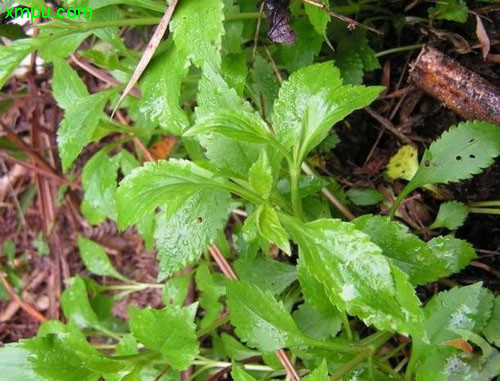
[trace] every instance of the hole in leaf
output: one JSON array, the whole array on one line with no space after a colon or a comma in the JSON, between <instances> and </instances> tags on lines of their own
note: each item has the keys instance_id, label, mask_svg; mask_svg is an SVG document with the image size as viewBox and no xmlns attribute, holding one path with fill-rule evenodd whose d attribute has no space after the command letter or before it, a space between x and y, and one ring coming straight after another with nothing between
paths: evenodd
<instances>
[{"instance_id":1,"label":"hole in leaf","mask_svg":"<svg viewBox=\"0 0 500 381\"><path fill-rule=\"evenodd\" d=\"M469 158L473 159L477 157L473 154L471 154L470 153Z\"/></svg>"},{"instance_id":2,"label":"hole in leaf","mask_svg":"<svg viewBox=\"0 0 500 381\"><path fill-rule=\"evenodd\" d=\"M459 155L457 157L456 155L456 160L459 161L463 158Z\"/></svg>"},{"instance_id":3,"label":"hole in leaf","mask_svg":"<svg viewBox=\"0 0 500 381\"><path fill-rule=\"evenodd\" d=\"M424 166L427 167L429 167L431 163L429 162L431 161L427 160L424 162Z\"/></svg>"},{"instance_id":4,"label":"hole in leaf","mask_svg":"<svg viewBox=\"0 0 500 381\"><path fill-rule=\"evenodd\" d=\"M471 139L470 139L469 143L472 143L476 140L473 138Z\"/></svg>"},{"instance_id":5,"label":"hole in leaf","mask_svg":"<svg viewBox=\"0 0 500 381\"><path fill-rule=\"evenodd\" d=\"M201 217L197 217L196 219L196 223L199 224L200 224L204 221L203 220Z\"/></svg>"}]
</instances>

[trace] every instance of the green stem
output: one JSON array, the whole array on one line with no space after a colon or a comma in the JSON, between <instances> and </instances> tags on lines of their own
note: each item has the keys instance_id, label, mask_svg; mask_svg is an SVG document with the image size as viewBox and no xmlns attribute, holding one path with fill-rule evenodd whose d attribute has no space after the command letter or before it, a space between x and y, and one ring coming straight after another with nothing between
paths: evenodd
<instances>
[{"instance_id":1,"label":"green stem","mask_svg":"<svg viewBox=\"0 0 500 381\"><path fill-rule=\"evenodd\" d=\"M469 203L468 206L471 207L500 207L500 200L492 200L490 201L485 201Z\"/></svg>"},{"instance_id":2,"label":"green stem","mask_svg":"<svg viewBox=\"0 0 500 381\"><path fill-rule=\"evenodd\" d=\"M482 214L489 214L500 215L500 208L469 208L469 212L471 213Z\"/></svg>"},{"instance_id":3,"label":"green stem","mask_svg":"<svg viewBox=\"0 0 500 381\"><path fill-rule=\"evenodd\" d=\"M339 380L348 373L355 368L364 361L371 356L372 356L373 352L371 349L366 349L361 352L355 357L345 364L331 376L330 380L333 381Z\"/></svg>"},{"instance_id":4,"label":"green stem","mask_svg":"<svg viewBox=\"0 0 500 381\"><path fill-rule=\"evenodd\" d=\"M347 314L344 311L342 314L342 318L344 329L345 329L348 340L351 342L353 341L353 336L352 329L351 329Z\"/></svg>"},{"instance_id":5,"label":"green stem","mask_svg":"<svg viewBox=\"0 0 500 381\"><path fill-rule=\"evenodd\" d=\"M379 52L375 54L375 57L380 57L391 54L409 51L421 48L425 44L419 43L418 44L414 44L406 46L398 47Z\"/></svg>"},{"instance_id":6,"label":"green stem","mask_svg":"<svg viewBox=\"0 0 500 381\"><path fill-rule=\"evenodd\" d=\"M289 170L290 170L291 197L293 212L296 217L303 219L302 207L299 189L300 171L300 165L297 169L295 166L291 166Z\"/></svg>"},{"instance_id":7,"label":"green stem","mask_svg":"<svg viewBox=\"0 0 500 381\"><path fill-rule=\"evenodd\" d=\"M306 342L312 346L338 352L345 353L357 353L365 351L367 347L359 347L345 343L341 343L332 341L324 341L318 340L310 337L306 337Z\"/></svg>"}]
</instances>

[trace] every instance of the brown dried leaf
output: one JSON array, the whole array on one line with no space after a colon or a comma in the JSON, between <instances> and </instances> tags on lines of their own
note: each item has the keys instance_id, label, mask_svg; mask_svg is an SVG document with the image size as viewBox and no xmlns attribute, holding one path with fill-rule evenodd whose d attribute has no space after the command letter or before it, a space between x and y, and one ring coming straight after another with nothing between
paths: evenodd
<instances>
[{"instance_id":1,"label":"brown dried leaf","mask_svg":"<svg viewBox=\"0 0 500 381\"><path fill-rule=\"evenodd\" d=\"M468 353L472 354L474 351L472 346L466 341L462 339L457 339L448 341L442 343L442 345L455 347L456 348Z\"/></svg>"},{"instance_id":2,"label":"brown dried leaf","mask_svg":"<svg viewBox=\"0 0 500 381\"><path fill-rule=\"evenodd\" d=\"M270 23L268 34L269 39L275 43L284 44L293 44L296 36L292 29L290 22L290 12L289 10L290 0L265 0L265 4L267 17Z\"/></svg>"},{"instance_id":3,"label":"brown dried leaf","mask_svg":"<svg viewBox=\"0 0 500 381\"><path fill-rule=\"evenodd\" d=\"M476 29L476 35L481 45L482 55L483 53L483 60L484 58L485 60L489 53L490 49L490 40L487 34L481 19L477 14L476 16L476 22L477 20Z\"/></svg>"}]
</instances>

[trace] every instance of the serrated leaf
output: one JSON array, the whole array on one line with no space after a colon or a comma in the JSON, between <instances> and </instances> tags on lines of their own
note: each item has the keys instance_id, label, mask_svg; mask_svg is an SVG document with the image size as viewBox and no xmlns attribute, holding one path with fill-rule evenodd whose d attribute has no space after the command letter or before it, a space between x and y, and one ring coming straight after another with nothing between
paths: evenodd
<instances>
[{"instance_id":1,"label":"serrated leaf","mask_svg":"<svg viewBox=\"0 0 500 381\"><path fill-rule=\"evenodd\" d=\"M121 181L117 193L118 226L123 229L135 223L145 215L152 212L156 208L177 199L177 208L192 195L203 189L228 188L228 181L214 173L186 160L171 159L170 161L149 162L133 171Z\"/></svg>"},{"instance_id":2,"label":"serrated leaf","mask_svg":"<svg viewBox=\"0 0 500 381\"><path fill-rule=\"evenodd\" d=\"M193 321L194 316L190 308L185 308L174 306L169 306L161 310L157 310L149 308L141 310L136 308L131 308L129 311L130 318L129 323L131 331L136 339L150 349L161 353L162 357L175 369L179 370L183 370L190 366L192 362L199 353L199 345L196 334L196 327Z\"/></svg>"},{"instance_id":3,"label":"serrated leaf","mask_svg":"<svg viewBox=\"0 0 500 381\"><path fill-rule=\"evenodd\" d=\"M269 291L274 295L280 294L297 279L297 274L294 266L268 258L259 257L254 259L239 259L233 263L234 268L239 278L257 286L264 291Z\"/></svg>"},{"instance_id":4,"label":"serrated leaf","mask_svg":"<svg viewBox=\"0 0 500 381\"><path fill-rule=\"evenodd\" d=\"M304 381L327 381L329 380L328 373L328 369L327 364L325 360L323 360L319 366L318 368L317 368L306 377L305 376Z\"/></svg>"},{"instance_id":5,"label":"serrated leaf","mask_svg":"<svg viewBox=\"0 0 500 381\"><path fill-rule=\"evenodd\" d=\"M257 159L262 150L262 146L253 142L249 143L234 139L215 133L205 133L197 137L201 144L206 150L206 156L215 167L236 177L246 179L248 174L248 170ZM248 112L253 112L252 108L248 103L244 103L234 89L230 88L220 74L210 66L204 66L203 75L199 83L199 90L197 99L198 103L196 110L197 121L223 109L227 109L236 111L241 110Z\"/></svg>"},{"instance_id":6,"label":"serrated leaf","mask_svg":"<svg viewBox=\"0 0 500 381\"><path fill-rule=\"evenodd\" d=\"M110 276L123 281L128 279L122 275L114 268L107 255L101 247L101 246L91 240L79 236L78 240L78 244L80 255L85 266L88 270L94 274L102 276Z\"/></svg>"},{"instance_id":7,"label":"serrated leaf","mask_svg":"<svg viewBox=\"0 0 500 381\"><path fill-rule=\"evenodd\" d=\"M230 88L235 89L240 98L243 94L244 89L248 72L246 58L244 54L225 54L222 59L222 64L221 71L225 81L226 81Z\"/></svg>"},{"instance_id":8,"label":"serrated leaf","mask_svg":"<svg viewBox=\"0 0 500 381\"><path fill-rule=\"evenodd\" d=\"M428 12L433 18L442 19L459 22L463 23L467 21L468 17L468 10L466 2L463 0L444 0L437 3L436 7L429 7Z\"/></svg>"},{"instance_id":9,"label":"serrated leaf","mask_svg":"<svg viewBox=\"0 0 500 381\"><path fill-rule=\"evenodd\" d=\"M324 287L328 297L340 310L359 317L368 325L373 325L382 330L396 331L403 334L419 337L423 336L423 316L418 298L405 273L393 264L391 260L384 256L381 249L373 243L368 235L356 229L354 225L336 220L320 220L306 224L292 218L282 215L282 220L294 240L299 246L299 255L311 273Z\"/></svg>"},{"instance_id":10,"label":"serrated leaf","mask_svg":"<svg viewBox=\"0 0 500 381\"><path fill-rule=\"evenodd\" d=\"M487 290L482 288L482 282L464 287L456 287L448 291L441 292L433 297L424 308L425 318L425 328L430 345L417 340L414 345L411 361L415 363L417 371L417 380L421 381L425 380L424 376L434 371L436 380L444 381L454 373L461 374L464 370L463 365L467 366L467 361L462 361L465 357L460 356L459 349L441 346L442 343L463 337L460 331L475 332L480 330L485 310L491 311L492 305L492 300ZM470 373L474 368L469 367Z\"/></svg>"},{"instance_id":11,"label":"serrated leaf","mask_svg":"<svg viewBox=\"0 0 500 381\"><path fill-rule=\"evenodd\" d=\"M165 51L157 55L148 66L148 68L141 79L140 86L143 96L138 102L139 111L150 121L168 131L176 135L180 135L185 128L189 125L188 118L180 105L181 85L188 72L187 59L187 55L179 50L170 40L166 47Z\"/></svg>"},{"instance_id":12,"label":"serrated leaf","mask_svg":"<svg viewBox=\"0 0 500 381\"><path fill-rule=\"evenodd\" d=\"M117 219L116 204L117 181L119 162L119 156L111 158L107 155L108 150L106 146L93 156L85 165L82 172L82 183L84 191L84 200L89 208L94 210L101 215L105 216L113 220Z\"/></svg>"},{"instance_id":13,"label":"serrated leaf","mask_svg":"<svg viewBox=\"0 0 500 381\"><path fill-rule=\"evenodd\" d=\"M30 39L15 40L12 44L5 46L0 46L0 62L2 62L0 69L0 89L4 86L11 74L18 66L25 57L36 49L40 42L40 40L28 38Z\"/></svg>"},{"instance_id":14,"label":"serrated leaf","mask_svg":"<svg viewBox=\"0 0 500 381\"><path fill-rule=\"evenodd\" d=\"M219 110L215 113L198 119L195 125L185 132L184 136L191 137L199 134L216 133L226 136L233 139L252 143L266 143L275 141L267 126L261 118L255 114L243 111L229 110Z\"/></svg>"},{"instance_id":15,"label":"serrated leaf","mask_svg":"<svg viewBox=\"0 0 500 381\"><path fill-rule=\"evenodd\" d=\"M385 256L390 257L399 268L408 274L410 282L415 285L428 283L447 276L459 271L467 265L477 256L471 245L466 242L450 237L437 237L427 243L427 244L415 235L411 234L406 226L392 220L388 217L365 215L353 221L356 227L370 236L373 242L381 248Z\"/></svg>"},{"instance_id":16,"label":"serrated leaf","mask_svg":"<svg viewBox=\"0 0 500 381\"><path fill-rule=\"evenodd\" d=\"M250 184L255 191L264 199L268 198L272 190L273 184L273 178L272 169L270 165L268 156L266 151L264 149L258 159L250 168L249 173L249 180Z\"/></svg>"},{"instance_id":17,"label":"serrated leaf","mask_svg":"<svg viewBox=\"0 0 500 381\"><path fill-rule=\"evenodd\" d=\"M392 156L387 167L387 177L392 180L399 179L404 179L410 181L413 177L417 171L419 166L418 161L418 153L417 149L413 146L409 145L405 145L400 148L394 156Z\"/></svg>"},{"instance_id":18,"label":"serrated leaf","mask_svg":"<svg viewBox=\"0 0 500 381\"><path fill-rule=\"evenodd\" d=\"M446 228L450 230L455 230L462 226L469 212L468 207L464 204L460 202L454 201L451 201L441 204L437 215L435 220L429 228L432 229L442 228Z\"/></svg>"},{"instance_id":19,"label":"serrated leaf","mask_svg":"<svg viewBox=\"0 0 500 381\"><path fill-rule=\"evenodd\" d=\"M57 102L58 106L64 109L68 109L78 99L83 98L89 95L87 88L82 80L78 75L64 59L57 59L53 61L54 67L54 71L52 85L53 95Z\"/></svg>"},{"instance_id":20,"label":"serrated leaf","mask_svg":"<svg viewBox=\"0 0 500 381\"><path fill-rule=\"evenodd\" d=\"M57 139L59 152L62 162L63 170L67 171L71 165L81 152L83 148L93 140L93 135L100 119L103 115L104 108L109 98L117 90L111 90L94 94L76 100L66 111L65 117L62 122L57 132Z\"/></svg>"},{"instance_id":21,"label":"serrated leaf","mask_svg":"<svg viewBox=\"0 0 500 381\"><path fill-rule=\"evenodd\" d=\"M198 260L208 245L212 244L216 238L218 232L222 230L226 223L230 209L230 193L210 188L196 192L188 197L176 211L171 216L167 205L167 211L159 214L156 222L155 241L158 249L159 271L159 279L162 280Z\"/></svg>"},{"instance_id":22,"label":"serrated leaf","mask_svg":"<svg viewBox=\"0 0 500 381\"><path fill-rule=\"evenodd\" d=\"M277 140L284 146L288 148L295 146L297 152L296 159L300 160L316 146L326 138L331 127L356 109L366 106L374 100L381 91L381 87L371 87L342 85L340 71L330 62L307 66L294 72L282 86L274 106L273 124Z\"/></svg>"},{"instance_id":23,"label":"serrated leaf","mask_svg":"<svg viewBox=\"0 0 500 381\"><path fill-rule=\"evenodd\" d=\"M270 242L275 244L288 255L291 255L291 250L288 235L280 222L277 214L274 208L266 204L259 206L256 212L256 223L259 234Z\"/></svg>"},{"instance_id":24,"label":"serrated leaf","mask_svg":"<svg viewBox=\"0 0 500 381\"><path fill-rule=\"evenodd\" d=\"M494 300L493 304L493 308L491 314L491 316L488 321L487 324L482 331L487 340L497 346L500 346L500 297L497 296Z\"/></svg>"},{"instance_id":25,"label":"serrated leaf","mask_svg":"<svg viewBox=\"0 0 500 381\"><path fill-rule=\"evenodd\" d=\"M410 182L401 193L405 195L417 188L427 184L449 183L470 178L492 164L494 158L500 155L500 129L494 124L478 121L461 123L457 126L451 128L432 144L424 154L418 170Z\"/></svg>"},{"instance_id":26,"label":"serrated leaf","mask_svg":"<svg viewBox=\"0 0 500 381\"><path fill-rule=\"evenodd\" d=\"M231 314L231 322L235 329L236 334L245 342L252 347L254 347L261 351L274 351L278 349L299 344L303 341L303 336L290 315L286 310L282 303L278 302L269 292L264 292L257 287L250 284L244 281L231 281L227 287L227 304Z\"/></svg>"},{"instance_id":27,"label":"serrated leaf","mask_svg":"<svg viewBox=\"0 0 500 381\"><path fill-rule=\"evenodd\" d=\"M305 12L309 19L315 30L319 35L324 36L327 26L331 18L329 14L322 9L316 6L309 4L305 3ZM328 6L328 0L319 0L318 3Z\"/></svg>"},{"instance_id":28,"label":"serrated leaf","mask_svg":"<svg viewBox=\"0 0 500 381\"><path fill-rule=\"evenodd\" d=\"M207 63L216 67L220 65L220 51L222 43L222 36L224 33L224 16L223 9L224 5L223 0L184 0L178 5L170 25L176 47L184 54L190 58L194 65L200 67Z\"/></svg>"}]
</instances>

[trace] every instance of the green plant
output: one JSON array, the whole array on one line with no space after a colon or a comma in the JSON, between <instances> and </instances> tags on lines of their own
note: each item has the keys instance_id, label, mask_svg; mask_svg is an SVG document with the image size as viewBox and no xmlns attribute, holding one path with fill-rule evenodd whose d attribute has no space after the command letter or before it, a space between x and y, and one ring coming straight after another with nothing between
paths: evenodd
<instances>
[{"instance_id":1,"label":"green plant","mask_svg":"<svg viewBox=\"0 0 500 381\"><path fill-rule=\"evenodd\" d=\"M383 87L360 85L363 72L379 66L362 29L350 35L336 23L338 50L335 62L312 63L320 50L329 20L320 9L305 7L306 17L294 19L298 42L289 47L277 47L275 53L291 73L281 86L272 74L276 67L261 55L241 51L247 27L260 15L241 11L250 1L181 0L172 20L170 37L161 45L140 82L141 99L128 96L121 106L135 124L133 128L105 113L117 103L122 86L92 94L64 58L93 33L105 47L96 44L80 54L126 82L137 62L137 53L127 49L118 35L118 26L148 25L160 22L157 13L165 10L163 2L126 0L95 4L94 19L80 22L55 20L42 26L39 38L18 40L0 50L0 84L4 84L20 61L35 49L54 66L53 95L65 115L58 130L58 147L64 171L69 171L85 146L112 134L119 136L93 155L82 170L83 200L81 210L89 223L96 225L107 219L116 221L121 230L134 225L148 247L155 245L159 264L158 283L141 283L120 274L98 243L82 237L78 240L80 255L89 273L115 279L115 283L100 284L89 277L77 276L69 280L60 302L68 324L57 321L44 322L36 337L0 348L0 372L16 380L177 380L181 371L192 368L191 379L206 379L216 370L230 368L234 380L277 379L294 373L284 367L291 365L306 380L490 380L500 373L499 337L500 299L479 283L439 292L423 308L415 288L458 272L477 257L470 243L446 235L425 242L391 217L364 215L348 223L333 217L328 204L318 195L327 181L303 171L309 154L328 138L331 127L377 99ZM500 153L500 129L484 122L469 122L450 129L424 153L420 166L414 165L409 181L393 205L392 214L407 195L419 187L462 180L487 168ZM128 324L112 316L113 301L149 288L162 289L165 309L130 307ZM182 147L173 159L150 162L128 143L144 145L168 133L179 137ZM364 206L382 201L379 192L349 192L348 197ZM247 216L242 224L235 221L231 234L232 251L224 232L232 211ZM411 359L393 367L389 361L398 358L411 338ZM199 297L184 306L191 279L195 280ZM451 223L441 222L433 227L458 227L458 216ZM247 81L248 62L253 62L251 86ZM130 8L144 17L124 18ZM304 13L297 1L293 16ZM217 272L210 255L228 278ZM291 352L291 359L283 359L283 348ZM237 362L260 355L254 362ZM368 2L352 5L354 12ZM20 2L29 5L38 4L42 0Z\"/></svg>"}]
</instances>

